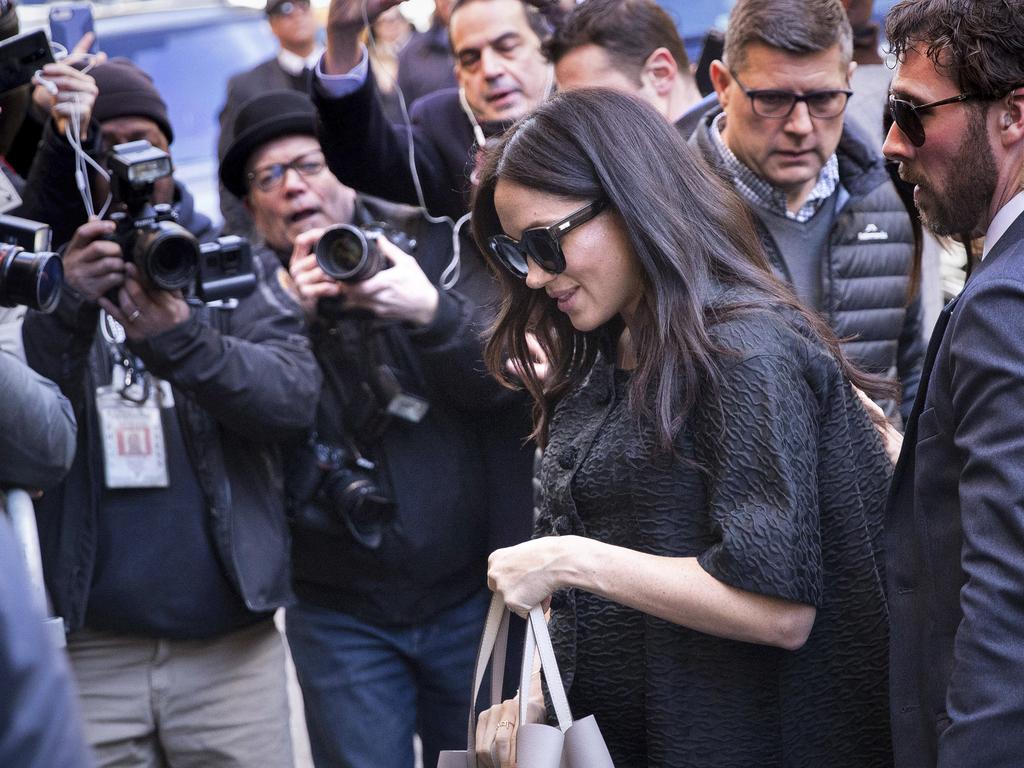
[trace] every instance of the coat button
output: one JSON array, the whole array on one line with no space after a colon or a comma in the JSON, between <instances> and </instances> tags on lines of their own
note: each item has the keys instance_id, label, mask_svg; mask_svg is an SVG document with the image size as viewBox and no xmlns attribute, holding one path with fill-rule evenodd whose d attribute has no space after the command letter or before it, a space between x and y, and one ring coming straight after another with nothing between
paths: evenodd
<instances>
[{"instance_id":1,"label":"coat button","mask_svg":"<svg viewBox=\"0 0 1024 768\"><path fill-rule=\"evenodd\" d=\"M577 450L574 446L570 446L562 451L558 459L559 465L562 469L567 470L572 469L575 465L578 454Z\"/></svg>"}]
</instances>

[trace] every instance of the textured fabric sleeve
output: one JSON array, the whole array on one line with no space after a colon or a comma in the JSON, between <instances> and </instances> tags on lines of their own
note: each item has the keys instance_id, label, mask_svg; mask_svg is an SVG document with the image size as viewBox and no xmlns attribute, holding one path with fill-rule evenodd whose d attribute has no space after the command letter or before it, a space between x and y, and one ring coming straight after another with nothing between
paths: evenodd
<instances>
[{"instance_id":1,"label":"textured fabric sleeve","mask_svg":"<svg viewBox=\"0 0 1024 768\"><path fill-rule=\"evenodd\" d=\"M700 555L699 564L713 577L732 586L752 592L817 606L821 598L822 584L817 477L817 400L794 360L779 355L761 355L740 361L725 369L716 405L705 409L696 420L698 458L707 472L710 526L717 541Z\"/></svg>"}]
</instances>

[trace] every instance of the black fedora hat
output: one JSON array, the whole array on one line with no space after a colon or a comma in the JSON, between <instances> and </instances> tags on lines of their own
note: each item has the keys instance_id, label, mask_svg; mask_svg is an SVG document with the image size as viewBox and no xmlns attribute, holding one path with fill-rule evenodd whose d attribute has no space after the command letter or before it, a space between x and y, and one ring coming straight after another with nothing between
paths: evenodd
<instances>
[{"instance_id":1,"label":"black fedora hat","mask_svg":"<svg viewBox=\"0 0 1024 768\"><path fill-rule=\"evenodd\" d=\"M245 167L252 154L268 142L289 135L316 135L316 111L308 95L294 90L277 90L258 95L243 104L236 115L232 128L233 138L219 166L219 177L226 188L238 197L244 197L248 190L245 174Z\"/></svg>"}]
</instances>

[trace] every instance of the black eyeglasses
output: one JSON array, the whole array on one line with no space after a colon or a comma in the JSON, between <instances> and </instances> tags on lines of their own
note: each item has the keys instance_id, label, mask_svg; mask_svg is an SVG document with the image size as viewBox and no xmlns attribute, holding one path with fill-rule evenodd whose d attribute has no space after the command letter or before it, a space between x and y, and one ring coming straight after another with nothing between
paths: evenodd
<instances>
[{"instance_id":1,"label":"black eyeglasses","mask_svg":"<svg viewBox=\"0 0 1024 768\"><path fill-rule=\"evenodd\" d=\"M890 94L888 100L888 106L893 121L915 147L920 147L927 141L924 127L919 114L940 106L962 103L974 100L990 100L994 97L978 94L963 93L956 96L927 103L919 106Z\"/></svg>"},{"instance_id":2,"label":"black eyeglasses","mask_svg":"<svg viewBox=\"0 0 1024 768\"><path fill-rule=\"evenodd\" d=\"M277 163L258 168L247 174L247 178L262 192L270 192L281 186L284 180L287 170L294 169L300 176L307 177L314 176L322 172L326 166L325 156L319 151L314 151L298 157L287 163Z\"/></svg>"},{"instance_id":3,"label":"black eyeglasses","mask_svg":"<svg viewBox=\"0 0 1024 768\"><path fill-rule=\"evenodd\" d=\"M514 275L524 279L528 272L527 257L531 259L547 273L558 274L564 271L566 267L565 258L560 245L560 239L574 229L596 217L608 205L606 200L597 200L586 205L553 225L528 229L522 233L521 239L517 241L504 234L492 236L488 242L491 252L500 263Z\"/></svg>"},{"instance_id":4,"label":"black eyeglasses","mask_svg":"<svg viewBox=\"0 0 1024 768\"><path fill-rule=\"evenodd\" d=\"M792 91L776 89L760 89L748 90L741 82L731 69L730 74L751 102L754 113L764 118L788 118L798 102L806 103L810 116L818 118L833 118L842 114L853 91L846 89L828 89L799 94Z\"/></svg>"},{"instance_id":5,"label":"black eyeglasses","mask_svg":"<svg viewBox=\"0 0 1024 768\"><path fill-rule=\"evenodd\" d=\"M267 16L290 16L298 10L308 11L310 8L310 3L303 0L286 0L267 12Z\"/></svg>"}]
</instances>

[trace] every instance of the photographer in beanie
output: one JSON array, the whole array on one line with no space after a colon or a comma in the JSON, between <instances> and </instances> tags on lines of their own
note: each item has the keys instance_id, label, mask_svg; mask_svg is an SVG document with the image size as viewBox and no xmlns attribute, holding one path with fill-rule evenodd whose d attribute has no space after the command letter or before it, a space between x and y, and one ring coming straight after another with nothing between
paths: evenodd
<instances>
[{"instance_id":1,"label":"photographer in beanie","mask_svg":"<svg viewBox=\"0 0 1024 768\"><path fill-rule=\"evenodd\" d=\"M114 58L93 67L87 76L95 81L95 103L91 105L91 119L87 112L83 121L88 127L82 143L93 158L104 166L114 145L142 139L147 140L155 147L173 156L172 146L174 135L166 104L149 75L126 58ZM75 160L65 137L52 128L52 124L46 128L28 182L33 188L33 207L50 212L54 247L67 243L76 229L87 221L88 213L76 187ZM171 203L178 222L202 242L212 241L219 234L210 219L195 209L192 194L183 184L171 176L157 181L152 203ZM110 184L91 168L89 178L93 208L99 212L107 200Z\"/></svg>"},{"instance_id":2,"label":"photographer in beanie","mask_svg":"<svg viewBox=\"0 0 1024 768\"><path fill-rule=\"evenodd\" d=\"M292 600L280 442L299 438L311 427L321 379L298 313L281 306L261 279L251 294L213 307L186 298L181 291L159 289L123 251L111 220L91 220L78 227L65 252L65 287L54 313L27 312L23 330L26 356L33 369L56 382L72 403L79 426L76 455L68 477L36 504L48 592L68 628L68 651L85 718L85 733L100 765L288 766L292 762L283 641L273 622L273 611ZM94 113L105 148L142 138L165 150L173 137L164 105L147 77L128 62L111 62L93 70L101 90ZM150 203L171 202L182 224L200 238L209 232L208 220L193 213L185 189L168 177L155 181ZM107 194L95 183L97 198Z\"/></svg>"},{"instance_id":3,"label":"photographer in beanie","mask_svg":"<svg viewBox=\"0 0 1024 768\"><path fill-rule=\"evenodd\" d=\"M423 738L423 765L435 765L438 751L465 739L464 718L470 704L467 687L487 606L485 571L491 533L488 512L489 481L482 463L481 439L501 413L518 403L483 371L481 336L490 318L470 296L489 287L490 276L467 263L454 290L438 287L451 255L450 228L427 224L418 211L366 197L343 185L328 169L316 134L315 109L306 95L279 90L252 99L240 109L219 174L225 186L245 202L265 247L257 248L282 303L302 307L325 382L319 405L315 434L290 456L294 588L299 601L287 611L287 635L303 693L314 762L319 767L413 768L413 733ZM388 239L369 236L368 253L380 257L379 270L363 279L334 280L321 269L313 252L329 224L345 223L365 230L375 222L383 223ZM529 507L522 521L506 519L501 527L515 531L529 526ZM506 491L521 479L510 473L504 480Z\"/></svg>"}]
</instances>

